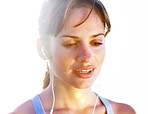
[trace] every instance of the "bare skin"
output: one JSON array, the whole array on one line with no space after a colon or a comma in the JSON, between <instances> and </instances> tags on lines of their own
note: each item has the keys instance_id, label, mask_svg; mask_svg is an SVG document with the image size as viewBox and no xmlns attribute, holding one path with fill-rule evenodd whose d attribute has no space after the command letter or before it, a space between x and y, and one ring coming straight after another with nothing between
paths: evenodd
<instances>
[{"instance_id":1,"label":"bare skin","mask_svg":"<svg viewBox=\"0 0 148 114\"><path fill-rule=\"evenodd\" d=\"M112 101L108 100L112 107L114 114L136 114L136 113L132 107L126 104L116 103ZM14 112L10 113L11 114L36 114L31 100L29 100L27 101L17 108ZM80 110L64 109L55 109L54 112L56 114L91 114L93 109L93 108L91 105L90 107L86 107L84 110ZM98 114L106 114L106 110L104 105L102 103L100 104L98 103L96 107L95 113ZM46 108L44 107L45 110L46 114L49 114L50 111L49 108ZM44 97L44 95L46 99L47 96L45 91L41 94L44 94L39 96L42 97L40 96ZM45 105L44 101L45 99L42 101L43 105L43 106ZM49 101L48 97L46 100ZM97 101L100 102L100 101L101 100Z\"/></svg>"},{"instance_id":2,"label":"bare skin","mask_svg":"<svg viewBox=\"0 0 148 114\"><path fill-rule=\"evenodd\" d=\"M99 17L94 10L86 22L78 27L74 28L73 26L79 24L86 16L90 10L89 8L77 8L72 10L67 18L65 26L57 36L58 37L51 40L52 43L50 49L50 58L51 69L53 72L53 82L54 86L55 98L54 114L91 114L93 110L96 99L98 96L89 89L97 77L100 71L104 59L105 53L104 35L103 37L104 27ZM51 83L43 92L39 94L43 106L46 113L49 114L50 110L52 106L52 102L53 98L52 99ZM108 100L112 107L114 114L135 114L134 109L128 105L124 104L118 103ZM20 106L13 112L10 114L36 114L31 100L28 100ZM77 75L74 70L78 67L82 67L90 65L95 69L92 76L87 79ZM98 99L96 107L95 114L106 114L106 109L102 102Z\"/></svg>"}]
</instances>

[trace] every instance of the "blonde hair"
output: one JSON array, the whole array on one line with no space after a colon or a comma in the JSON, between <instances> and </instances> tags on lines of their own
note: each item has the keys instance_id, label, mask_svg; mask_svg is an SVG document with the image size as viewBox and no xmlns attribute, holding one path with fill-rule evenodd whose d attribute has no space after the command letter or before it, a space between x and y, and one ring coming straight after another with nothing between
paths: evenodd
<instances>
[{"instance_id":1,"label":"blonde hair","mask_svg":"<svg viewBox=\"0 0 148 114\"><path fill-rule=\"evenodd\" d=\"M102 1L96 0L46 0L43 4L40 15L39 22L39 29L40 37L42 40L45 46L45 49L48 49L50 36L55 36L61 31L63 26L65 22L65 20L68 14L72 9L82 7L88 7L92 6L92 7L89 14L88 15L81 23L75 26L76 27L82 24L88 19L90 14L91 14L92 10L95 10L99 16L102 22L103 23L106 30L105 36L110 32L111 26L110 22L109 17L106 10L104 6L101 2ZM43 83L43 89L44 89L49 85L50 81L50 77L49 68L47 64L47 70L45 74L45 77Z\"/></svg>"}]
</instances>

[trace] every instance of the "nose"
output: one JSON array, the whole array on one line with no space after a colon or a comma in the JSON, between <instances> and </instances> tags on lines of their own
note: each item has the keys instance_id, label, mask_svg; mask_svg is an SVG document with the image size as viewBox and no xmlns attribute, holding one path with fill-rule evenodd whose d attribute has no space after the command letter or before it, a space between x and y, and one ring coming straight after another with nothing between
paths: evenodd
<instances>
[{"instance_id":1,"label":"nose","mask_svg":"<svg viewBox=\"0 0 148 114\"><path fill-rule=\"evenodd\" d=\"M90 60L91 58L92 60L92 52L90 48L86 46L81 46L81 48L79 50L78 57L77 58L78 62L89 62Z\"/></svg>"}]
</instances>

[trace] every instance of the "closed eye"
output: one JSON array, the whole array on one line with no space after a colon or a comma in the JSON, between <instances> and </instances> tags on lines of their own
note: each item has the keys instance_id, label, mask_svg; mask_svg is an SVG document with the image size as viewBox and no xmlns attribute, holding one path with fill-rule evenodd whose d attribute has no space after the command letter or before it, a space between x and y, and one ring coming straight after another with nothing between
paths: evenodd
<instances>
[{"instance_id":1,"label":"closed eye","mask_svg":"<svg viewBox=\"0 0 148 114\"><path fill-rule=\"evenodd\" d=\"M91 42L91 45L95 46L99 46L103 45L103 43L98 41L94 41L96 42Z\"/></svg>"},{"instance_id":2,"label":"closed eye","mask_svg":"<svg viewBox=\"0 0 148 114\"><path fill-rule=\"evenodd\" d=\"M70 48L78 45L78 43L67 43L63 44L66 48Z\"/></svg>"}]
</instances>

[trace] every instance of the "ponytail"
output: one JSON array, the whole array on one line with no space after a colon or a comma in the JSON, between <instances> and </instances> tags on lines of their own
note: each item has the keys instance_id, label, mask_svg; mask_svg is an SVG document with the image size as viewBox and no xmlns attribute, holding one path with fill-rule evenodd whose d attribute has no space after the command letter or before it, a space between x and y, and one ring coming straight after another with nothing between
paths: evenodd
<instances>
[{"instance_id":1,"label":"ponytail","mask_svg":"<svg viewBox=\"0 0 148 114\"><path fill-rule=\"evenodd\" d=\"M50 75L48 63L47 64L47 68L43 82L43 89L47 88L48 84L49 86L50 80Z\"/></svg>"}]
</instances>

